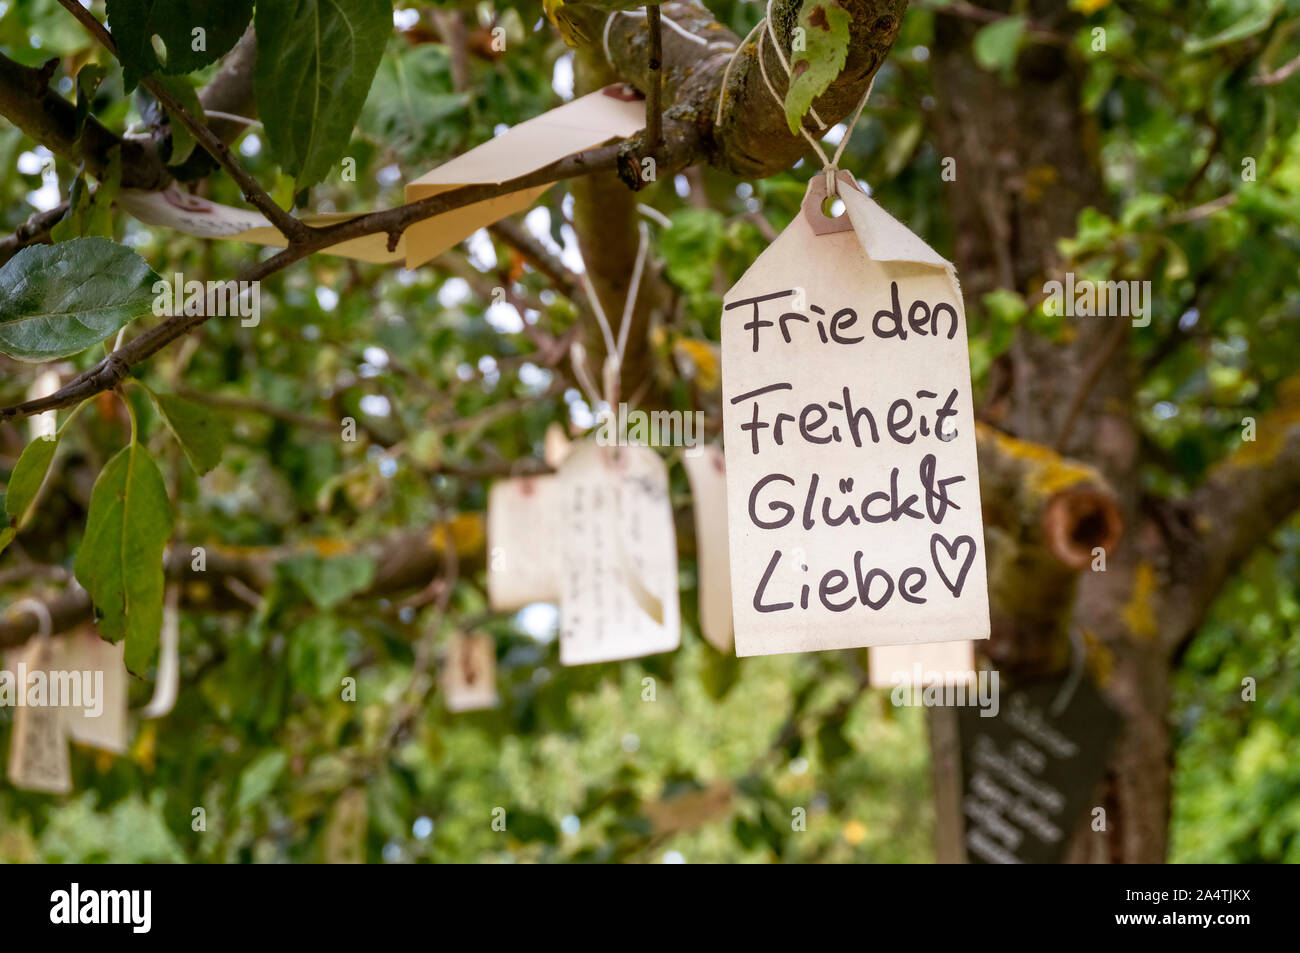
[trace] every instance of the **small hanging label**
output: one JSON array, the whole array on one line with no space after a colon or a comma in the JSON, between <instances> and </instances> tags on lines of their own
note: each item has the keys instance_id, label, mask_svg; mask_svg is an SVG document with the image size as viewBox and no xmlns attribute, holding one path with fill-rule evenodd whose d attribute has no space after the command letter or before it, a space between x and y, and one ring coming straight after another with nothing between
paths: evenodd
<instances>
[{"instance_id":1,"label":"small hanging label","mask_svg":"<svg viewBox=\"0 0 1300 953\"><path fill-rule=\"evenodd\" d=\"M489 493L488 512L488 588L491 607L498 611L514 610L535 602L558 602L560 581L555 558L555 548L559 526L557 516L557 478L549 475L505 480L494 483Z\"/></svg>"},{"instance_id":2,"label":"small hanging label","mask_svg":"<svg viewBox=\"0 0 1300 953\"><path fill-rule=\"evenodd\" d=\"M461 633L455 636L446 650L442 670L442 688L445 698L445 706L449 711L458 712L495 708L498 703L495 667L496 658L495 643L490 635Z\"/></svg>"},{"instance_id":3,"label":"small hanging label","mask_svg":"<svg viewBox=\"0 0 1300 953\"><path fill-rule=\"evenodd\" d=\"M57 669L79 679L81 686L81 703L64 706L64 723L67 734L73 740L99 749L121 754L127 750L127 672L124 662L125 641L114 644L105 641L92 629L83 629L59 638L56 653Z\"/></svg>"},{"instance_id":4,"label":"small hanging label","mask_svg":"<svg viewBox=\"0 0 1300 953\"><path fill-rule=\"evenodd\" d=\"M850 175L840 172L838 189L846 214L834 219L824 215L825 176L814 176L799 215L725 296L722 320L723 403L735 636L738 656L989 637L989 618L966 329L961 295L950 265L858 189Z\"/></svg>"},{"instance_id":5,"label":"small hanging label","mask_svg":"<svg viewBox=\"0 0 1300 953\"><path fill-rule=\"evenodd\" d=\"M684 454L682 460L691 488L694 518L698 573L699 623L704 636L718 651L730 653L734 646L732 627L732 604L728 546L726 472L723 452L716 445L703 445L698 451Z\"/></svg>"},{"instance_id":6,"label":"small hanging label","mask_svg":"<svg viewBox=\"0 0 1300 953\"><path fill-rule=\"evenodd\" d=\"M952 685L972 682L976 677L974 643L970 641L884 646L869 648L869 684L871 688L923 687L927 685Z\"/></svg>"},{"instance_id":7,"label":"small hanging label","mask_svg":"<svg viewBox=\"0 0 1300 953\"><path fill-rule=\"evenodd\" d=\"M606 447L589 440L574 446L559 474L559 510L562 528L560 657L565 666L637 657L674 650L680 642L676 541L665 464L653 450L642 446Z\"/></svg>"},{"instance_id":8,"label":"small hanging label","mask_svg":"<svg viewBox=\"0 0 1300 953\"><path fill-rule=\"evenodd\" d=\"M68 744L62 711L51 704L51 668L55 653L49 639L37 637L29 641L25 648L7 653L9 671L5 673L6 689L12 691L15 706L7 773L8 780L16 788L51 793L68 793L72 788Z\"/></svg>"}]
</instances>

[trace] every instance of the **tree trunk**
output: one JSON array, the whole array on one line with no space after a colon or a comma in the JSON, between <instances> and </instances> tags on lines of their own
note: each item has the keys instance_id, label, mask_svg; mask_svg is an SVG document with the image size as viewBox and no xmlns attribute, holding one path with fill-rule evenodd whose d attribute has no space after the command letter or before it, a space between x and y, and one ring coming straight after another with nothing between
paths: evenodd
<instances>
[{"instance_id":1,"label":"tree trunk","mask_svg":"<svg viewBox=\"0 0 1300 953\"><path fill-rule=\"evenodd\" d=\"M1054 619L1044 619L1031 578L997 578L990 563L993 629L987 651L992 663L1009 677L1058 675L1070 667L1073 644L1085 646L1088 672L1124 723L1094 805L1106 808L1106 831L1095 832L1084 822L1070 847L1071 860L1158 863L1166 859L1172 749L1167 722L1169 664L1156 622L1161 594L1154 567L1164 561L1164 540L1147 528L1139 505L1135 405L1128 347L1129 319L1114 316L1073 322L1062 344L1023 329L995 369L979 415L1017 437L1050 447L1096 468L1112 489L1126 534L1100 571L1083 568L1071 597L1053 604ZM948 184L948 202L957 238L955 252L969 309L978 314L980 296L997 288L1014 289L1031 300L1056 273L1056 241L1075 234L1079 212L1090 205L1105 209L1109 205L1099 171L1098 139L1080 105L1080 67L1068 49L1038 44L1022 51L1011 83L973 61L972 37L981 24L939 15L936 26L933 74L938 97L934 133L943 155L956 158L957 180ZM1029 13L1037 25L1068 32L1070 15L1064 3L1033 2ZM1097 524L1077 523L1078 543L1087 551L1096 542ZM1004 561L998 569L1018 574L1020 567Z\"/></svg>"}]
</instances>

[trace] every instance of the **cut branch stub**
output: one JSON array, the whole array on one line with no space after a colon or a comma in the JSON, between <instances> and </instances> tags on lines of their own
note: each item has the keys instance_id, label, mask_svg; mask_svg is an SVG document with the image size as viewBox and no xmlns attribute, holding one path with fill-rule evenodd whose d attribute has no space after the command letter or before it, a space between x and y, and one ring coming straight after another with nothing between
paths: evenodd
<instances>
[{"instance_id":1,"label":"cut branch stub","mask_svg":"<svg viewBox=\"0 0 1300 953\"><path fill-rule=\"evenodd\" d=\"M1078 570L1086 569L1094 558L1098 548L1108 557L1118 544L1123 533L1123 522L1120 509L1113 495L1091 488L1084 487L1063 490L1053 495L1043 509L1042 520L1043 531L1049 550L1066 566Z\"/></svg>"}]
</instances>

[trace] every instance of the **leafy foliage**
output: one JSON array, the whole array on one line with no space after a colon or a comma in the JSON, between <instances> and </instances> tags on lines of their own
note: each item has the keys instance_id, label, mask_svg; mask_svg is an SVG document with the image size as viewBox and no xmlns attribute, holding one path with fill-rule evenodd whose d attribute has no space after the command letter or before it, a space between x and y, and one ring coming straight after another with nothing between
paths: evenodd
<instances>
[{"instance_id":1,"label":"leafy foliage","mask_svg":"<svg viewBox=\"0 0 1300 953\"><path fill-rule=\"evenodd\" d=\"M231 49L243 33L252 16L253 0L223 0L219 4L206 0L106 0L108 24L114 38L123 67L125 88L128 92L135 87L140 77L159 72L172 75L192 72L214 62ZM154 47L154 37L161 39L166 57L160 62Z\"/></svg>"},{"instance_id":2,"label":"leafy foliage","mask_svg":"<svg viewBox=\"0 0 1300 953\"><path fill-rule=\"evenodd\" d=\"M392 27L391 4L385 0L295 0L291 2L258 4L255 19L258 48L256 83L258 104L271 145L286 173L296 178L299 190L324 180L334 162L341 156L364 103Z\"/></svg>"},{"instance_id":3,"label":"leafy foliage","mask_svg":"<svg viewBox=\"0 0 1300 953\"><path fill-rule=\"evenodd\" d=\"M814 99L826 91L844 67L849 47L851 16L836 0L804 0L799 13L796 30L803 43L793 43L790 60L791 79L785 100L786 119L792 133L798 133L800 126Z\"/></svg>"},{"instance_id":4,"label":"leafy foliage","mask_svg":"<svg viewBox=\"0 0 1300 953\"><path fill-rule=\"evenodd\" d=\"M156 651L160 629L163 592L163 550L172 530L173 516L162 475L147 449L134 440L108 461L95 483L86 522L86 534L77 553L75 568L77 578L92 597L98 613L100 634L110 642L126 640L125 659L128 670L143 673Z\"/></svg>"},{"instance_id":5,"label":"leafy foliage","mask_svg":"<svg viewBox=\"0 0 1300 953\"><path fill-rule=\"evenodd\" d=\"M184 451L187 458L199 475L206 474L219 464L224 446L229 437L229 426L223 418L209 409L193 401L167 394L150 393L154 403Z\"/></svg>"},{"instance_id":6,"label":"leafy foliage","mask_svg":"<svg viewBox=\"0 0 1300 953\"><path fill-rule=\"evenodd\" d=\"M481 526L488 473L538 455L550 423L579 434L591 411L576 391L550 393L556 379L524 328L564 335L576 310L501 240L485 233L414 273L315 256L262 283L263 324L209 321L197 346L172 348L136 369L158 404L127 383L137 429L116 394L89 401L60 435L58 455L18 427L0 426L7 522L24 526L2 558L0 598L61 595L70 566L104 615L100 631L129 641L132 707L145 703L163 593L162 544L223 559L265 558L255 609L212 573L182 588L180 698L165 720L141 722L125 756L73 749L76 796L63 800L0 787L0 859L56 861L316 861L356 850L366 861L660 860L674 852L691 861L920 861L932 856L925 718L859 686L857 652L740 660L717 653L698 636L696 562L682 549L683 648L674 655L572 669L559 666L552 612L490 613L483 591ZM1061 258L1082 277L1151 279L1153 325L1133 336L1141 377L1143 490L1179 495L1240 441L1241 419L1277 402L1280 384L1299 366L1300 138L1300 84L1251 82L1300 54L1271 1L1084 3L1073 47L1049 50L1087 63L1077 121L1095 127L1113 202L1083 215ZM569 54L526 1L507 55L492 55L487 28L514 12L483 4L484 21L460 9L472 53L462 91L424 5L400 4L418 23L394 37L387 4L343 4L365 23L351 54L333 30L321 46L302 25L315 3L263 3L278 56L259 55L261 120L234 145L241 160L281 203L309 184L314 207L356 211L401 203L401 182L557 103ZM1175 688L1174 859L1203 862L1296 860L1300 536L1293 521L1240 574L1187 654ZM716 404L719 296L799 210L807 168L752 183L707 168L648 187L639 199L668 216L651 249L672 285L651 357L676 409ZM85 179L58 245L25 250L0 272L6 310L19 273L41 285L49 340L31 360L55 360L64 381L102 357L92 346L148 310L149 261L163 274L230 277L259 254L250 245L204 241L97 212ZM932 125L936 5L914 5L844 159L884 206L951 258L958 236L944 212L946 183ZM93 54L86 34L54 0L24 0L0 15L0 50L26 66L66 57L52 84L119 132L141 118L116 65L96 84L70 71ZM488 631L496 641L500 709L451 716L437 692L397 731L424 642L439 651L457 631ZM417 597L423 577L402 593L366 594L400 541L452 522L464 555L445 615ZM1049 338L1071 332L1022 286L969 301L973 370L982 388L1022 324ZM33 140L0 123L0 214L8 231L24 222L46 181ZM102 296L118 310L82 330L75 315L100 308L48 263L77 258L88 240L119 250L79 266L113 281ZM555 254L573 254L572 200L558 185L524 219ZM979 33L988 68L1000 70L1039 41L1013 17ZM22 401L36 369L0 359L0 402ZM708 7L743 36L762 13L762 4L710 0ZM1048 170L1023 170L1023 201L1048 203L1064 184ZM240 204L235 184L216 174L204 186L213 201ZM52 161L62 199L80 178L76 165ZM358 160L355 183L326 173L342 154ZM1226 195L1232 203L1194 219L1174 217ZM680 467L671 468L681 518L689 493ZM798 117L817 96L808 65ZM337 439L345 416L358 421L356 442ZM1242 181L1244 156L1257 160L1258 181ZM1091 50L1094 27L1105 27L1109 50ZM1244 677L1257 679L1258 701L1242 699ZM46 580L26 573L27 560L54 570ZM36 507L29 502L47 468L49 486ZM793 810L807 810L807 831L792 829ZM490 827L495 806L505 809L506 831ZM196 804L207 811L207 830L193 827ZM329 67L314 85L312 56ZM698 809L716 791L722 808Z\"/></svg>"},{"instance_id":7,"label":"leafy foliage","mask_svg":"<svg viewBox=\"0 0 1300 953\"><path fill-rule=\"evenodd\" d=\"M0 285L7 291L0 305L0 353L26 361L46 361L75 354L109 337L135 318L151 310L156 276L140 255L123 246L101 238L88 237L65 241L53 246L32 245L20 251L0 269Z\"/></svg>"}]
</instances>

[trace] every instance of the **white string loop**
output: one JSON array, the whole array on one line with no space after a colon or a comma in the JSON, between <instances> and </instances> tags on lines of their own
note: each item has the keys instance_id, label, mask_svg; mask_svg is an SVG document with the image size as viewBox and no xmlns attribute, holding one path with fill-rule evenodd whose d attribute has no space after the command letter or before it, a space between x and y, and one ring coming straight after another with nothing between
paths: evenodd
<instances>
[{"instance_id":1,"label":"white string loop","mask_svg":"<svg viewBox=\"0 0 1300 953\"><path fill-rule=\"evenodd\" d=\"M721 125L728 81L733 67L740 53L758 32L757 59L764 84L776 103L784 109L784 101L773 84L766 69L763 43L770 37L778 58L788 77L792 75L791 67L770 28L773 0L767 0L766 16L760 20L735 50L724 69L715 116L715 125ZM838 165L852 133L871 94L875 79L874 73L867 88L852 115L833 155L829 157L819 141L815 139L801 123L799 130L823 163L828 197L834 198L837 194L836 175ZM826 124L810 105L809 114L821 128L826 129Z\"/></svg>"},{"instance_id":2,"label":"white string loop","mask_svg":"<svg viewBox=\"0 0 1300 953\"><path fill-rule=\"evenodd\" d=\"M594 409L602 400L612 409L616 408L623 361L632 319L649 250L649 228L643 220L639 225L639 245L616 337L592 284L585 264L579 278L599 325L606 350L606 358L602 367L602 387L597 387L586 368L586 352L580 341L575 339L570 348L570 358L574 373Z\"/></svg>"}]
</instances>

